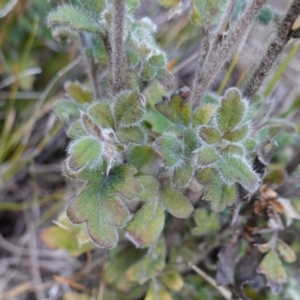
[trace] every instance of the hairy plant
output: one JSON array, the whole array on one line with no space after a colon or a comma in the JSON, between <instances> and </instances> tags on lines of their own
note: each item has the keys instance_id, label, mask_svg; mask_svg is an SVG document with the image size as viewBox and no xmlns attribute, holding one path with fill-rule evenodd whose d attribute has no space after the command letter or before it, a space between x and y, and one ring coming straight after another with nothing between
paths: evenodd
<instances>
[{"instance_id":1,"label":"hairy plant","mask_svg":"<svg viewBox=\"0 0 300 300\"><path fill-rule=\"evenodd\" d=\"M293 36L292 26L299 13L299 1L295 0L283 21L278 27L278 33L270 44L264 57L243 92L236 88L228 88L222 96L208 92L210 85L225 63L232 55L251 25L256 21L265 25L272 21L275 9L266 5L266 0L236 1L191 1L191 18L203 31L203 43L193 85L171 93L155 105L156 111L169 121L170 126L160 135L154 134L145 120L145 116L150 108L140 88L143 83L158 80L165 89L172 89L173 77L167 69L167 55L155 40L156 25L148 18L136 19L134 13L140 1L128 0L101 1L97 0L84 0L59 6L48 14L47 24L55 31L59 27L77 33L85 60L90 83L69 82L65 86L66 96L56 102L54 109L56 115L68 124L67 135L72 140L67 149L67 157L63 164L63 174L70 179L82 182L83 188L68 204L67 215L73 224L86 223L89 236L98 247L113 248L117 246L122 227L126 237L138 248L149 248L146 253L134 256L136 249L126 245L123 257L115 257L106 273L106 281L127 293L137 285L147 286L146 299L171 299L168 291L179 291L183 285L180 270L172 266L172 258L167 265L167 256L177 257L169 241L164 239L163 231L168 232L172 223L169 214L180 219L187 219L193 214L196 225L191 231L190 237L198 237L222 228L216 212L221 212L228 206L233 207L238 234L233 237L230 243L220 250L216 281L221 285L233 284L233 272L244 225L238 218L239 211L244 208L257 215L266 212L272 239L266 246L260 246L259 251L268 253L256 260L255 274L264 274L273 292L277 293L287 278L277 252L289 263L294 260L287 244L277 238L282 227L274 226L279 222L278 215L288 209L287 205L280 210L273 200L273 204L264 198L260 207L253 206L253 201L261 188L262 181L273 183L281 174L264 177L268 164L268 159L263 152L268 140L273 138L283 128L292 133L293 125L281 120L258 118L259 114L264 113L251 103L265 76L289 39ZM142 160L144 151L153 155L153 172L147 172L132 163L132 155L140 155ZM164 7L178 10L182 1L160 1ZM202 208L200 199L210 202L212 213ZM249 244L258 243L255 229L251 233L253 240L245 239ZM119 265L125 282L115 274ZM106 80L98 81L100 66ZM190 193L198 191L197 201L191 199ZM240 289L237 295L244 297ZM241 287L247 279L240 281Z\"/></svg>"}]
</instances>

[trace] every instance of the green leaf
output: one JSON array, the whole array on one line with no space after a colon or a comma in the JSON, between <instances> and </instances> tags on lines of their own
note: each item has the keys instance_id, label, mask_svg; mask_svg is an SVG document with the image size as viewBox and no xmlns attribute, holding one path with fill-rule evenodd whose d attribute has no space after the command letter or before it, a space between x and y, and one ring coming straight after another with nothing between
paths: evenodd
<instances>
[{"instance_id":1,"label":"green leaf","mask_svg":"<svg viewBox=\"0 0 300 300\"><path fill-rule=\"evenodd\" d=\"M179 190L171 188L163 188L161 191L161 200L165 208L169 213L178 218L185 218L189 217L193 210L193 207L188 198L183 195Z\"/></svg>"},{"instance_id":2,"label":"green leaf","mask_svg":"<svg viewBox=\"0 0 300 300\"><path fill-rule=\"evenodd\" d=\"M69 5L62 5L64 6L59 6L48 14L47 21L48 26L51 26L64 24L69 26L71 30L80 31L85 31L98 34L101 33L100 24L84 11L77 7Z\"/></svg>"},{"instance_id":3,"label":"green leaf","mask_svg":"<svg viewBox=\"0 0 300 300\"><path fill-rule=\"evenodd\" d=\"M88 108L88 112L90 116L95 123L102 128L114 128L114 119L109 104L105 103L94 103Z\"/></svg>"},{"instance_id":4,"label":"green leaf","mask_svg":"<svg viewBox=\"0 0 300 300\"><path fill-rule=\"evenodd\" d=\"M297 257L294 251L289 245L285 243L281 240L277 240L277 248L279 253L284 260L284 261L288 263L292 263L296 261L297 259Z\"/></svg>"},{"instance_id":5,"label":"green leaf","mask_svg":"<svg viewBox=\"0 0 300 300\"><path fill-rule=\"evenodd\" d=\"M165 266L166 246L164 239L160 238L157 242L150 247L146 255L139 261L133 265L126 271L125 276L131 281L137 282L140 284L144 284L146 281L155 276L163 270Z\"/></svg>"},{"instance_id":6,"label":"green leaf","mask_svg":"<svg viewBox=\"0 0 300 300\"><path fill-rule=\"evenodd\" d=\"M82 104L88 103L92 101L94 97L92 91L83 87L79 82L67 82L64 86L65 89L69 96L75 100L79 103Z\"/></svg>"},{"instance_id":7,"label":"green leaf","mask_svg":"<svg viewBox=\"0 0 300 300\"><path fill-rule=\"evenodd\" d=\"M191 128L185 128L183 132L184 149L184 153L185 157L190 157L194 151L198 148L199 143L199 139L195 130Z\"/></svg>"},{"instance_id":8,"label":"green leaf","mask_svg":"<svg viewBox=\"0 0 300 300\"><path fill-rule=\"evenodd\" d=\"M133 127L125 128L121 128L117 131L116 135L119 141L124 144L127 145L131 143L137 145L142 145L145 143L146 139L146 135L144 130L140 127L136 126L131 126Z\"/></svg>"},{"instance_id":9,"label":"green leaf","mask_svg":"<svg viewBox=\"0 0 300 300\"><path fill-rule=\"evenodd\" d=\"M241 99L240 93L236 88L232 88L226 91L225 97L222 100L221 105L218 109L216 114L216 118L219 129L223 132L235 130L234 129L238 126L242 120L245 114L247 106L246 107L246 102Z\"/></svg>"},{"instance_id":10,"label":"green leaf","mask_svg":"<svg viewBox=\"0 0 300 300\"><path fill-rule=\"evenodd\" d=\"M222 150L222 154L227 155L234 155L242 157L246 156L245 155L245 151L243 147L239 145L232 145L232 144L227 146Z\"/></svg>"},{"instance_id":11,"label":"green leaf","mask_svg":"<svg viewBox=\"0 0 300 300\"><path fill-rule=\"evenodd\" d=\"M201 166L210 164L215 162L220 158L219 155L215 149L216 148L210 147L203 147L205 148L201 148L198 153L198 164Z\"/></svg>"},{"instance_id":12,"label":"green leaf","mask_svg":"<svg viewBox=\"0 0 300 300\"><path fill-rule=\"evenodd\" d=\"M248 162L239 157L231 156L224 156L223 159L218 162L218 166L224 180L226 182L229 184L232 184L237 182L241 184L245 189L252 193L256 191L258 187L260 180L257 174L253 171Z\"/></svg>"},{"instance_id":13,"label":"green leaf","mask_svg":"<svg viewBox=\"0 0 300 300\"><path fill-rule=\"evenodd\" d=\"M254 139L247 137L249 138L244 138L246 139L242 141L242 143L247 150L249 151L253 151L257 145L257 143Z\"/></svg>"},{"instance_id":14,"label":"green leaf","mask_svg":"<svg viewBox=\"0 0 300 300\"><path fill-rule=\"evenodd\" d=\"M118 291L126 294L130 292L135 285L135 283L128 280L126 276L123 276L128 268L142 258L143 251L137 251L134 247L130 247L121 247L119 251L115 255L111 255L108 267L105 269L103 278L106 284L110 285L114 285Z\"/></svg>"},{"instance_id":15,"label":"green leaf","mask_svg":"<svg viewBox=\"0 0 300 300\"><path fill-rule=\"evenodd\" d=\"M138 169L144 168L148 167L151 171L152 169L153 163L155 159L154 150L152 147L146 146L135 146L130 153L128 158L130 163Z\"/></svg>"},{"instance_id":16,"label":"green leaf","mask_svg":"<svg viewBox=\"0 0 300 300\"><path fill-rule=\"evenodd\" d=\"M162 114L174 123L174 124L179 125L179 124L187 126L190 124L191 120L192 110L192 106L189 97L191 92L186 86L171 96L170 99L166 97L163 97L163 100L155 105L156 109Z\"/></svg>"},{"instance_id":17,"label":"green leaf","mask_svg":"<svg viewBox=\"0 0 300 300\"><path fill-rule=\"evenodd\" d=\"M152 201L145 203L143 207L138 211L128 224L125 229L127 238L135 244L139 248L144 248L149 246L157 240L160 234L163 229L165 220L165 213L162 204L156 201Z\"/></svg>"},{"instance_id":18,"label":"green leaf","mask_svg":"<svg viewBox=\"0 0 300 300\"><path fill-rule=\"evenodd\" d=\"M84 127L83 126L82 122L79 120L76 121L72 123L71 123L66 133L68 137L72 138L73 139L77 139L87 135L87 133Z\"/></svg>"},{"instance_id":19,"label":"green leaf","mask_svg":"<svg viewBox=\"0 0 300 300\"><path fill-rule=\"evenodd\" d=\"M220 140L221 136L220 132L216 129L212 127L208 126L204 126L200 128L199 133L200 137L207 143L210 144L214 144L218 142Z\"/></svg>"},{"instance_id":20,"label":"green leaf","mask_svg":"<svg viewBox=\"0 0 300 300\"><path fill-rule=\"evenodd\" d=\"M150 57L149 62L155 66L158 67L164 67L166 64L166 59L164 53L159 53L161 54L156 54Z\"/></svg>"},{"instance_id":21,"label":"green leaf","mask_svg":"<svg viewBox=\"0 0 300 300\"><path fill-rule=\"evenodd\" d=\"M76 140L69 145L68 152L69 156L67 160L67 167L71 170L75 172L79 172L81 170L86 167L94 168L102 164L103 159L102 156L102 147L100 143L96 139L92 137L83 137L82 139Z\"/></svg>"},{"instance_id":22,"label":"green leaf","mask_svg":"<svg viewBox=\"0 0 300 300\"><path fill-rule=\"evenodd\" d=\"M93 241L100 247L105 248L113 248L116 246L118 239L116 229L107 222L106 221L105 216L99 209L99 203L101 199L99 199L99 188L98 184L87 184L84 188L68 206L67 214L69 218L73 223L77 224L85 222L87 223L88 232Z\"/></svg>"},{"instance_id":23,"label":"green leaf","mask_svg":"<svg viewBox=\"0 0 300 300\"><path fill-rule=\"evenodd\" d=\"M88 251L92 250L95 246L91 243L88 243L81 245L76 237L75 233L71 231L67 228L63 228L56 226L51 226L42 230L40 235L41 239L49 248L54 249L63 249L67 251L71 255L76 257Z\"/></svg>"},{"instance_id":24,"label":"green leaf","mask_svg":"<svg viewBox=\"0 0 300 300\"><path fill-rule=\"evenodd\" d=\"M249 132L249 127L247 124L235 130L224 133L223 138L231 142L238 142L246 138Z\"/></svg>"},{"instance_id":25,"label":"green leaf","mask_svg":"<svg viewBox=\"0 0 300 300\"><path fill-rule=\"evenodd\" d=\"M92 121L92 120L86 113L82 113L81 116L81 120L84 127L86 131L87 132L91 135L98 139L103 141L103 133L100 127Z\"/></svg>"},{"instance_id":26,"label":"green leaf","mask_svg":"<svg viewBox=\"0 0 300 300\"><path fill-rule=\"evenodd\" d=\"M272 292L275 294L279 293L281 289L282 284L286 282L287 282L287 275L282 265L282 263L278 256L278 255L274 250L270 250L265 256L261 263L257 269L258 274L259 273L264 274L268 282L267 286L270 286Z\"/></svg>"},{"instance_id":27,"label":"green leaf","mask_svg":"<svg viewBox=\"0 0 300 300\"><path fill-rule=\"evenodd\" d=\"M163 286L156 282L155 283L153 282L149 287L146 296L144 300L173 300L172 296L170 294Z\"/></svg>"},{"instance_id":28,"label":"green leaf","mask_svg":"<svg viewBox=\"0 0 300 300\"><path fill-rule=\"evenodd\" d=\"M128 200L132 199L140 192L141 188L139 181L132 176L137 172L134 168L128 165L119 165L111 170L107 176L103 171L99 180L96 176L96 180L86 184L82 191L71 202L68 207L67 214L70 220L76 224L86 222L87 224L89 234L92 239L98 246L106 248L112 248L116 246L118 238L115 227L124 227L129 219L129 212L126 206L121 200L120 195Z\"/></svg>"},{"instance_id":29,"label":"green leaf","mask_svg":"<svg viewBox=\"0 0 300 300\"><path fill-rule=\"evenodd\" d=\"M205 104L201 106L195 111L195 112L193 116L193 126L198 127L196 126L205 125L211 120L215 110L215 106L214 106L211 104Z\"/></svg>"},{"instance_id":30,"label":"green leaf","mask_svg":"<svg viewBox=\"0 0 300 300\"><path fill-rule=\"evenodd\" d=\"M205 168L203 168L197 171L196 175L196 179L201 183L205 183L204 184L211 182L217 173L217 170L215 168L207 167Z\"/></svg>"},{"instance_id":31,"label":"green leaf","mask_svg":"<svg viewBox=\"0 0 300 300\"><path fill-rule=\"evenodd\" d=\"M139 93L138 89L134 89L136 90L123 92L118 95L115 101L113 109L113 113L117 124L121 127L127 127L138 124L144 118L145 110L144 111L145 100L143 95Z\"/></svg>"},{"instance_id":32,"label":"green leaf","mask_svg":"<svg viewBox=\"0 0 300 300\"><path fill-rule=\"evenodd\" d=\"M174 170L173 179L172 177L172 182L176 187L183 188L187 186L193 175L193 171L194 173L192 166L188 164L183 164Z\"/></svg>"},{"instance_id":33,"label":"green leaf","mask_svg":"<svg viewBox=\"0 0 300 300\"><path fill-rule=\"evenodd\" d=\"M219 176L215 176L213 180L209 183L208 187L204 195L204 199L211 202L211 207L215 212L219 212L224 210L228 204L229 206L233 204L236 198L237 191L235 185L230 186L226 184L224 184Z\"/></svg>"},{"instance_id":34,"label":"green leaf","mask_svg":"<svg viewBox=\"0 0 300 300\"><path fill-rule=\"evenodd\" d=\"M143 65L143 67L140 75L143 80L148 81L152 80L155 76L156 75L156 71L157 71L155 67L149 63L145 62Z\"/></svg>"},{"instance_id":35,"label":"green leaf","mask_svg":"<svg viewBox=\"0 0 300 300\"><path fill-rule=\"evenodd\" d=\"M202 209L196 209L194 213L194 218L196 225L196 227L192 228L191 232L192 234L197 236L201 236L209 234L216 232L218 232L221 227L220 225L220 221L217 213L213 212L212 211L209 215L206 210Z\"/></svg>"},{"instance_id":36,"label":"green leaf","mask_svg":"<svg viewBox=\"0 0 300 300\"><path fill-rule=\"evenodd\" d=\"M68 122L73 119L77 118L80 116L80 112L81 106L73 101L65 99L61 99L63 100L58 100L54 105L54 111L57 116L64 122Z\"/></svg>"},{"instance_id":37,"label":"green leaf","mask_svg":"<svg viewBox=\"0 0 300 300\"><path fill-rule=\"evenodd\" d=\"M161 154L162 154L163 158L163 164L167 167L175 167L181 165L183 161L183 145L181 141L175 136L172 134L166 133L166 134L157 140L154 145Z\"/></svg>"},{"instance_id":38,"label":"green leaf","mask_svg":"<svg viewBox=\"0 0 300 300\"><path fill-rule=\"evenodd\" d=\"M128 62L130 67L133 68L137 67L139 63L140 62L139 57L136 52L137 51L131 50L127 50L127 56Z\"/></svg>"},{"instance_id":39,"label":"green leaf","mask_svg":"<svg viewBox=\"0 0 300 300\"><path fill-rule=\"evenodd\" d=\"M144 201L153 200L156 196L157 198L157 193L159 189L159 182L152 176L139 176L137 177L142 187L142 191L138 194L139 199Z\"/></svg>"},{"instance_id":40,"label":"green leaf","mask_svg":"<svg viewBox=\"0 0 300 300\"><path fill-rule=\"evenodd\" d=\"M168 266L164 269L163 274L160 278L161 282L169 289L176 292L180 291L183 287L184 286L184 282L182 277L175 267L169 266Z\"/></svg>"}]
</instances>

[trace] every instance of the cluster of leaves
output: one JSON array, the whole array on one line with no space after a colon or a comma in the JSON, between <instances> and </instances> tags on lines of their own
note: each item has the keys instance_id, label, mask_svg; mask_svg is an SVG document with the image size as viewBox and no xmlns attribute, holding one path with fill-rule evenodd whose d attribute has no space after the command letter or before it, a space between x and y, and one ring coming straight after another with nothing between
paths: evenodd
<instances>
[{"instance_id":1,"label":"cluster of leaves","mask_svg":"<svg viewBox=\"0 0 300 300\"><path fill-rule=\"evenodd\" d=\"M202 101L202 105L193 112L191 103L189 99L190 92L187 88L183 88L177 93L157 104L157 109L175 124L156 141L156 148L161 154L164 167L172 171L172 185L181 188L187 187L189 183L194 177L201 183L208 185L203 198L211 202L212 210L221 211L228 205L232 205L237 197L237 184L239 184L250 193L256 192L259 182L259 177L252 169L251 165L247 159L247 151L255 148L255 141L249 137L250 129L250 122L247 117L248 113L248 104L241 96L237 89L229 89L222 99L207 97Z\"/></svg>"},{"instance_id":2,"label":"cluster of leaves","mask_svg":"<svg viewBox=\"0 0 300 300\"><path fill-rule=\"evenodd\" d=\"M185 87L156 103L155 108L172 125L159 136L152 133L144 122L147 108L146 98L139 92L138 79L145 81L156 79L166 88L172 87L172 76L167 69L166 55L157 44L153 36L156 29L153 23L147 18L136 20L132 13L138 2L127 0L125 9L123 37L124 51L123 69L124 85L119 93L112 95L108 93L100 99L95 96L89 86L82 85L77 82L65 84L66 96L57 102L54 109L57 116L68 125L67 135L73 140L67 150L68 156L63 165L63 172L68 178L82 182L84 186L67 207L67 215L73 224L86 223L89 234L94 243L103 248L115 248L118 243L118 228L124 228L126 237L138 248L149 248L147 253L129 246L121 249L123 255L112 254L112 261L105 273L106 284L115 286L117 293L125 293L129 299L146 295L146 299L172 299L169 292L182 290L183 281L177 269L166 263L168 259L166 242L161 234L168 219L166 212L180 219L186 219L194 212L195 227L191 231L191 239L187 241L196 250L198 242L196 238L218 233L222 225L217 213L234 204L239 197L239 191L253 196L259 187L261 179L254 169L251 157L258 143L258 135L251 132L254 124L260 135L264 127L276 129L275 136L282 123L264 124L259 128L252 119L249 103L236 88L229 88L223 96L208 94L201 99L200 105L195 107L191 100L191 91ZM54 27L65 25L72 31L89 33L101 41L105 50L108 70L111 66L113 37L113 4L108 1L77 1L72 5L59 6L48 15L48 25ZM287 280L277 252L289 263L295 259L289 246L282 241L274 238L269 243L259 246L266 254L260 261L253 272L264 274L273 292L278 292L280 285ZM221 285L232 284L235 257L240 249L239 237L234 239L220 251L216 282ZM228 3L224 1L218 6L219 1L196 1L192 2L192 18L200 24L200 17L211 11L211 26L217 25ZM160 164L153 175L133 166L128 158L141 146L145 146L158 156ZM203 187L202 199L208 201L214 212L209 213L204 209L194 209L187 195L193 182ZM78 232L68 225L68 231L61 227L52 227L43 239L51 246L47 238L52 233L67 237L74 236L78 246ZM186 247L174 249L170 256L176 262L184 257L188 261L194 260L195 253ZM261 23L268 24L274 16L270 7L264 7L257 18ZM179 9L181 1L159 1L167 8ZM60 246L79 254L87 248L72 245ZM244 1L238 1L231 14L239 14L244 8ZM123 299L118 294L105 297ZM265 212L270 207L269 201L263 208ZM273 228L274 237L279 232ZM229 272L227 266L230 262Z\"/></svg>"}]
</instances>

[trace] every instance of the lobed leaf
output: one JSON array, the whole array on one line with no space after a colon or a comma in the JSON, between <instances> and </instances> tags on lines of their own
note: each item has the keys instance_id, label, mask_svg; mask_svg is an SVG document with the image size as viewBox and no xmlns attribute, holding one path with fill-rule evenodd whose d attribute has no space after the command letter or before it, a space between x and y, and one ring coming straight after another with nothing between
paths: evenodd
<instances>
[{"instance_id":1,"label":"lobed leaf","mask_svg":"<svg viewBox=\"0 0 300 300\"><path fill-rule=\"evenodd\" d=\"M242 157L246 156L245 155L245 151L243 147L239 145L237 145L231 144L227 146L222 150L222 154L227 155L232 155Z\"/></svg>"},{"instance_id":2,"label":"lobed leaf","mask_svg":"<svg viewBox=\"0 0 300 300\"><path fill-rule=\"evenodd\" d=\"M90 117L85 113L82 113L81 116L81 121L86 132L90 134L96 138L102 140L100 139L104 136L103 135L101 128L98 125L94 123Z\"/></svg>"},{"instance_id":3,"label":"lobed leaf","mask_svg":"<svg viewBox=\"0 0 300 300\"><path fill-rule=\"evenodd\" d=\"M93 95L92 91L91 91L88 89L83 87L80 83L76 81L77 82L68 82L63 86L70 97L78 102L78 103L83 104L88 103L92 101L94 96Z\"/></svg>"},{"instance_id":4,"label":"lobed leaf","mask_svg":"<svg viewBox=\"0 0 300 300\"><path fill-rule=\"evenodd\" d=\"M246 150L251 151L252 151L256 148L257 144L257 142L253 139L248 137L246 138L242 141L242 143L246 149Z\"/></svg>"},{"instance_id":5,"label":"lobed leaf","mask_svg":"<svg viewBox=\"0 0 300 300\"><path fill-rule=\"evenodd\" d=\"M73 223L77 224L85 222L87 223L88 231L92 239L98 246L106 248L112 248L116 246L118 238L115 227L124 227L129 219L129 213L128 209L118 196L120 195L129 200L135 197L140 192L141 188L139 181L133 177L136 172L135 168L128 165L120 165L111 169L107 176L103 171L100 175L100 179L96 175L94 180L86 184L82 191L72 200L68 207L67 214L69 218Z\"/></svg>"},{"instance_id":6,"label":"lobed leaf","mask_svg":"<svg viewBox=\"0 0 300 300\"><path fill-rule=\"evenodd\" d=\"M240 91L234 88L232 88L226 91L225 97L222 99L221 106L217 110L216 118L219 129L223 132L235 130L234 129L238 126L242 120L245 114L247 106L245 102L241 98Z\"/></svg>"},{"instance_id":7,"label":"lobed leaf","mask_svg":"<svg viewBox=\"0 0 300 300\"><path fill-rule=\"evenodd\" d=\"M139 176L137 177L142 187L142 191L138 194L139 199L145 201L152 200L157 197L157 193L159 189L159 182L152 176Z\"/></svg>"},{"instance_id":8,"label":"lobed leaf","mask_svg":"<svg viewBox=\"0 0 300 300\"><path fill-rule=\"evenodd\" d=\"M202 209L196 209L194 213L194 218L196 225L191 231L192 235L201 236L213 233L213 232L217 232L220 228L221 227L219 218L217 213L211 212L209 215L206 210Z\"/></svg>"},{"instance_id":9,"label":"lobed leaf","mask_svg":"<svg viewBox=\"0 0 300 300\"><path fill-rule=\"evenodd\" d=\"M105 216L99 209L99 204L101 200L99 197L99 184L87 184L79 194L72 201L69 205L67 210L67 214L69 218L73 223L77 224L81 223L86 222L89 234L91 238L99 247L106 248L113 248L117 245L118 237L115 228L106 221Z\"/></svg>"},{"instance_id":10,"label":"lobed leaf","mask_svg":"<svg viewBox=\"0 0 300 300\"><path fill-rule=\"evenodd\" d=\"M190 157L194 151L198 148L199 144L199 139L195 130L191 128L185 128L183 132L184 149L184 153L185 157Z\"/></svg>"},{"instance_id":11,"label":"lobed leaf","mask_svg":"<svg viewBox=\"0 0 300 300\"><path fill-rule=\"evenodd\" d=\"M88 112L91 118L96 124L102 128L113 128L114 130L115 124L114 119L109 104L105 103L94 103L88 108Z\"/></svg>"},{"instance_id":12,"label":"lobed leaf","mask_svg":"<svg viewBox=\"0 0 300 300\"><path fill-rule=\"evenodd\" d=\"M146 81L150 81L151 80L156 76L157 70L152 64L145 62L143 65L142 69L140 74L142 79Z\"/></svg>"},{"instance_id":13,"label":"lobed leaf","mask_svg":"<svg viewBox=\"0 0 300 300\"><path fill-rule=\"evenodd\" d=\"M179 190L171 188L163 188L161 191L161 200L165 208L169 213L178 218L185 218L189 217L193 210L193 207L188 198L183 195Z\"/></svg>"},{"instance_id":14,"label":"lobed leaf","mask_svg":"<svg viewBox=\"0 0 300 300\"><path fill-rule=\"evenodd\" d=\"M165 220L165 213L162 204L156 201L152 201L145 203L143 207L137 212L127 225L125 229L126 231L126 237L131 241L139 248L144 248L149 246L155 242L158 238L160 234L163 229Z\"/></svg>"},{"instance_id":15,"label":"lobed leaf","mask_svg":"<svg viewBox=\"0 0 300 300\"><path fill-rule=\"evenodd\" d=\"M198 127L196 126L206 125L211 120L215 110L215 107L211 104L205 104L201 106L194 112L193 117L193 126Z\"/></svg>"},{"instance_id":16,"label":"lobed leaf","mask_svg":"<svg viewBox=\"0 0 300 300\"><path fill-rule=\"evenodd\" d=\"M142 145L145 143L146 139L146 135L144 130L140 127L136 126L131 126L133 127L125 128L121 128L117 131L116 135L119 141L123 144L127 145L129 144Z\"/></svg>"},{"instance_id":17,"label":"lobed leaf","mask_svg":"<svg viewBox=\"0 0 300 300\"><path fill-rule=\"evenodd\" d=\"M71 143L68 149L69 156L67 160L67 167L71 170L75 172L80 172L84 167L94 168L100 165L103 161L102 154L102 146L95 138L86 136L82 138Z\"/></svg>"},{"instance_id":18,"label":"lobed leaf","mask_svg":"<svg viewBox=\"0 0 300 300\"><path fill-rule=\"evenodd\" d=\"M231 142L238 142L246 138L249 132L249 126L246 124L241 127L232 131L226 132L224 133L223 138Z\"/></svg>"},{"instance_id":19,"label":"lobed leaf","mask_svg":"<svg viewBox=\"0 0 300 300\"><path fill-rule=\"evenodd\" d=\"M179 165L182 163L183 155L183 145L181 141L175 136L172 134L167 133L155 142L155 146L160 153L162 154L163 158L163 164L167 167L174 167Z\"/></svg>"},{"instance_id":20,"label":"lobed leaf","mask_svg":"<svg viewBox=\"0 0 300 300\"><path fill-rule=\"evenodd\" d=\"M205 148L201 148L198 153L198 163L200 166L204 166L215 162L220 158L219 155L215 149L216 148L210 147L203 147Z\"/></svg>"},{"instance_id":21,"label":"lobed leaf","mask_svg":"<svg viewBox=\"0 0 300 300\"><path fill-rule=\"evenodd\" d=\"M172 179L172 183L176 186L180 188L187 186L193 175L193 171L194 173L192 166L188 164L183 164L174 170L173 178Z\"/></svg>"},{"instance_id":22,"label":"lobed leaf","mask_svg":"<svg viewBox=\"0 0 300 300\"><path fill-rule=\"evenodd\" d=\"M113 108L113 113L116 123L121 127L127 127L138 124L144 118L145 110L144 111L145 100L143 95L139 93L138 89L134 89L136 90L122 92L118 95L115 101Z\"/></svg>"},{"instance_id":23,"label":"lobed leaf","mask_svg":"<svg viewBox=\"0 0 300 300\"><path fill-rule=\"evenodd\" d=\"M204 195L204 199L211 202L211 207L215 212L219 212L224 210L228 204L228 206L229 206L233 204L236 199L237 191L236 186L234 185L229 186L229 185L223 183L220 177L216 176L215 176L213 180L209 183L208 187Z\"/></svg>"},{"instance_id":24,"label":"lobed leaf","mask_svg":"<svg viewBox=\"0 0 300 300\"><path fill-rule=\"evenodd\" d=\"M158 53L160 54L155 54L149 58L149 62L153 65L157 67L164 67L166 64L166 58L164 54L165 53Z\"/></svg>"},{"instance_id":25,"label":"lobed leaf","mask_svg":"<svg viewBox=\"0 0 300 300\"><path fill-rule=\"evenodd\" d=\"M234 156L224 156L223 159L218 162L218 166L221 173L224 179L228 184L232 184L236 182L240 183L245 189L252 193L257 190L260 179L256 173L251 169L250 165L246 161L241 158Z\"/></svg>"},{"instance_id":26,"label":"lobed leaf","mask_svg":"<svg viewBox=\"0 0 300 300\"><path fill-rule=\"evenodd\" d=\"M68 137L72 138L73 139L78 139L82 137L87 135L87 133L84 127L83 126L82 122L79 120L77 120L70 124L70 125L66 133Z\"/></svg>"},{"instance_id":27,"label":"lobed leaf","mask_svg":"<svg viewBox=\"0 0 300 300\"><path fill-rule=\"evenodd\" d=\"M214 168L208 167L204 167L206 168L199 169L196 174L196 178L200 183L204 183L205 184L211 182L217 173L217 170Z\"/></svg>"},{"instance_id":28,"label":"lobed leaf","mask_svg":"<svg viewBox=\"0 0 300 300\"><path fill-rule=\"evenodd\" d=\"M125 275L130 281L134 281L140 284L144 284L148 280L156 275L163 270L165 266L166 246L164 239L160 238L156 244L152 245L149 249L147 253L141 260L134 264L126 271Z\"/></svg>"},{"instance_id":29,"label":"lobed leaf","mask_svg":"<svg viewBox=\"0 0 300 300\"><path fill-rule=\"evenodd\" d=\"M48 14L47 21L48 27L62 24L68 25L72 30L79 31L85 31L98 34L101 33L100 24L84 11L77 7L70 5L66 5L62 6L59 6Z\"/></svg>"},{"instance_id":30,"label":"lobed leaf","mask_svg":"<svg viewBox=\"0 0 300 300\"><path fill-rule=\"evenodd\" d=\"M216 129L212 127L208 126L204 126L200 128L199 133L200 137L207 143L210 144L214 144L218 143L221 137L221 136L220 132Z\"/></svg>"},{"instance_id":31,"label":"lobed leaf","mask_svg":"<svg viewBox=\"0 0 300 300\"><path fill-rule=\"evenodd\" d=\"M156 109L162 114L175 124L177 125L181 124L187 126L190 124L192 112L192 106L189 97L191 92L186 86L171 96L170 99L166 97L163 97L163 100L155 105Z\"/></svg>"},{"instance_id":32,"label":"lobed leaf","mask_svg":"<svg viewBox=\"0 0 300 300\"><path fill-rule=\"evenodd\" d=\"M65 99L61 99L63 100L58 100L54 105L54 111L57 116L64 122L68 122L73 119L77 118L80 116L80 112L81 106L73 101Z\"/></svg>"}]
</instances>

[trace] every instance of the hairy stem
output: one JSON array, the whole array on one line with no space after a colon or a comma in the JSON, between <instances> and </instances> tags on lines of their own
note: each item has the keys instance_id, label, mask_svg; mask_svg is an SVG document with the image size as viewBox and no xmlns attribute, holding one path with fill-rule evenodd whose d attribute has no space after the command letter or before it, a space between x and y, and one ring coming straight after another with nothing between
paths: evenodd
<instances>
[{"instance_id":1,"label":"hairy stem","mask_svg":"<svg viewBox=\"0 0 300 300\"><path fill-rule=\"evenodd\" d=\"M204 73L204 67L206 60L207 57L211 47L210 44L209 37L209 32L205 29L204 34L204 35L202 39L202 43L198 62L198 66L195 74L195 78L193 83L192 96L192 102L195 103L197 98L198 100L200 96L199 92L199 88L197 88L201 83Z\"/></svg>"},{"instance_id":2,"label":"hairy stem","mask_svg":"<svg viewBox=\"0 0 300 300\"><path fill-rule=\"evenodd\" d=\"M244 96L251 100L261 86L263 81L268 74L277 58L283 50L286 45L290 39L293 35L292 27L300 13L300 0L294 0L288 11L286 16L280 25L273 39L270 43L265 54L262 58L258 66L249 82L247 83L243 92L243 96Z\"/></svg>"},{"instance_id":3,"label":"hairy stem","mask_svg":"<svg viewBox=\"0 0 300 300\"><path fill-rule=\"evenodd\" d=\"M212 49L216 47L218 47L217 46L221 40L222 40L224 31L227 25L230 21L231 16L234 8L236 4L237 0L230 0L227 7L226 11L219 26L212 42ZM215 53L216 52L212 53L215 54Z\"/></svg>"},{"instance_id":4,"label":"hairy stem","mask_svg":"<svg viewBox=\"0 0 300 300\"><path fill-rule=\"evenodd\" d=\"M237 42L241 40L242 37L247 30L250 25L260 9L266 2L268 0L252 0L248 7L246 11L236 23L234 27L230 30L226 36L222 41L218 49L216 55L214 55L213 59L205 64L205 76L203 76L199 81L199 77L195 78L194 85L194 95L193 99L194 107L197 107L203 95L208 88L212 81L220 70L228 58Z\"/></svg>"},{"instance_id":5,"label":"hairy stem","mask_svg":"<svg viewBox=\"0 0 300 300\"><path fill-rule=\"evenodd\" d=\"M230 21L230 17L237 0L230 0L223 18L217 30L212 42L210 42L210 35L208 30L206 29L204 33L200 55L198 63L198 67L195 76L193 88L192 100L194 104L201 96L198 92L197 86L201 84L202 79L206 76L205 72L206 70L206 66L209 62L215 56L216 52L215 50L221 40L222 35L223 31L226 26L226 24Z\"/></svg>"},{"instance_id":6,"label":"hairy stem","mask_svg":"<svg viewBox=\"0 0 300 300\"><path fill-rule=\"evenodd\" d=\"M112 68L113 90L114 94L118 93L122 88L123 83L122 76L122 70L124 50L123 38L124 26L124 22L125 4L124 0L114 0L113 3L112 29Z\"/></svg>"},{"instance_id":7,"label":"hairy stem","mask_svg":"<svg viewBox=\"0 0 300 300\"><path fill-rule=\"evenodd\" d=\"M85 54L85 49L87 48L87 44L86 35L82 32L78 34L80 35L80 37L83 55L87 68L88 74L93 90L93 91L95 98L99 100L101 95L100 88L100 86L98 82L98 66L93 59L94 58L88 58Z\"/></svg>"}]
</instances>

